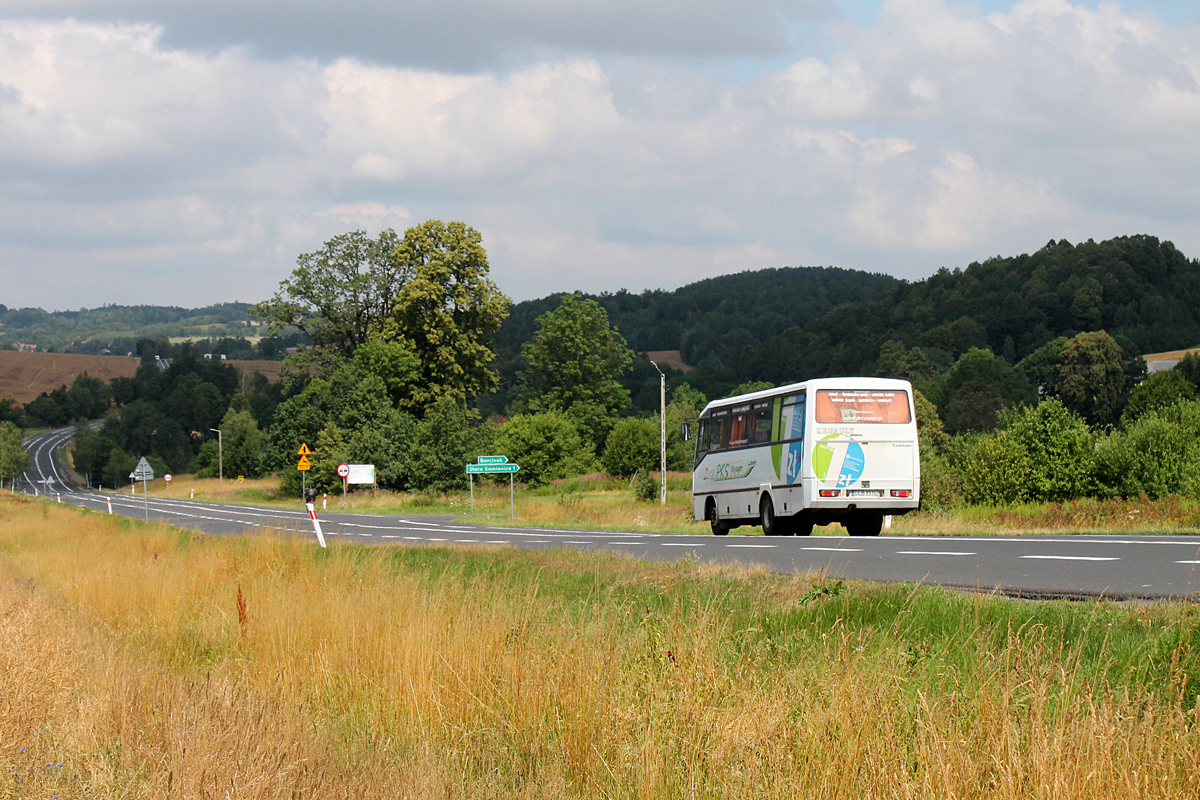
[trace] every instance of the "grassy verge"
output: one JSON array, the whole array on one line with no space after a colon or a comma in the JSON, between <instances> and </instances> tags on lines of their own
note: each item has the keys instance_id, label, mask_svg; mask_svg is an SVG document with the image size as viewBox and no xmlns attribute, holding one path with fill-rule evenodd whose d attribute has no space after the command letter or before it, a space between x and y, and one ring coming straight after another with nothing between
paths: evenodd
<instances>
[{"instance_id":1,"label":"grassy verge","mask_svg":"<svg viewBox=\"0 0 1200 800\"><path fill-rule=\"evenodd\" d=\"M755 797L1191 798L1200 794L1200 738L1195 701L1200 673L1200 617L1195 606L1033 603L959 596L933 588L857 584L690 563L650 564L603 555L474 548L368 548L336 544L325 552L297 539L208 537L4 495L0 510L0 796L25 797Z\"/></svg>"}]
</instances>

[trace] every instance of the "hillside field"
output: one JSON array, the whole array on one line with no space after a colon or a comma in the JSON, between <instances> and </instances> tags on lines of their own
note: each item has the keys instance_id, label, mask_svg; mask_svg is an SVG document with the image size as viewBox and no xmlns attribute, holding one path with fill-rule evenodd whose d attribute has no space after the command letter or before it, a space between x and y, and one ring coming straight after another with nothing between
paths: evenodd
<instances>
[{"instance_id":1,"label":"hillside field","mask_svg":"<svg viewBox=\"0 0 1200 800\"><path fill-rule=\"evenodd\" d=\"M10 398L20 403L28 402L45 393L64 385L70 386L77 376L85 372L91 377L108 381L116 377L133 377L140 362L136 357L25 352L0 350L0 398ZM273 382L277 379L280 361L226 361L236 367L261 373Z\"/></svg>"}]
</instances>

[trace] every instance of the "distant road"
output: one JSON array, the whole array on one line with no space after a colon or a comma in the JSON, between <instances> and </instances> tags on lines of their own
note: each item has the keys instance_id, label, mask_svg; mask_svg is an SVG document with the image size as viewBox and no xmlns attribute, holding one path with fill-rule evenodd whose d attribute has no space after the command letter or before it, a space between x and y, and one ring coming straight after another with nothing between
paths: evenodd
<instances>
[{"instance_id":1,"label":"distant road","mask_svg":"<svg viewBox=\"0 0 1200 800\"><path fill-rule=\"evenodd\" d=\"M918 537L766 537L755 535L716 536L507 527L458 523L453 516L351 514L318 511L327 539L367 544L506 545L529 549L568 548L582 550L610 550L660 562L690 557L702 562L739 562L760 564L777 573L823 570L829 577L927 583L1034 598L1066 597L1163 598L1196 599L1200 586L1200 537L1181 535ZM307 537L313 536L309 516L298 501L295 510L149 497L149 519L214 534L235 534L256 530L276 529ZM119 493L104 495L79 489L53 456L74 431L66 428L33 438L29 444L35 464L18 485L22 491L61 496L62 501L106 513L111 500L112 512L141 519L145 511L141 494Z\"/></svg>"}]
</instances>

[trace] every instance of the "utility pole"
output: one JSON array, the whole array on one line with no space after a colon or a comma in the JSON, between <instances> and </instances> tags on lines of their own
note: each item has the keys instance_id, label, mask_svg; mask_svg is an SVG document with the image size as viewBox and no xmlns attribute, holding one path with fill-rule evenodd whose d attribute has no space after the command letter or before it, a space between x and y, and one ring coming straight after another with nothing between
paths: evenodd
<instances>
[{"instance_id":1,"label":"utility pole","mask_svg":"<svg viewBox=\"0 0 1200 800\"><path fill-rule=\"evenodd\" d=\"M666 506L666 434L665 411L666 407L665 396L665 375L655 362L650 362L660 374L660 490L660 504Z\"/></svg>"},{"instance_id":2,"label":"utility pole","mask_svg":"<svg viewBox=\"0 0 1200 800\"><path fill-rule=\"evenodd\" d=\"M223 450L222 431L218 429L210 429L212 431L218 433L219 457L218 455L219 482L219 488L223 490Z\"/></svg>"}]
</instances>

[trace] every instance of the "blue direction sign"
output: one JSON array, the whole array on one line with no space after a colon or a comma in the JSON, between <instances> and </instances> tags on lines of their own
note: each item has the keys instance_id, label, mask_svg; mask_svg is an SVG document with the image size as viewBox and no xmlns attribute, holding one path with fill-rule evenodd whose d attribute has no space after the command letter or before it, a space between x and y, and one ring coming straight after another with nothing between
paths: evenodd
<instances>
[{"instance_id":1,"label":"blue direction sign","mask_svg":"<svg viewBox=\"0 0 1200 800\"><path fill-rule=\"evenodd\" d=\"M504 464L508 461L507 457L503 455L487 456L482 455L477 457L477 464L484 465L491 465Z\"/></svg>"},{"instance_id":2,"label":"blue direction sign","mask_svg":"<svg viewBox=\"0 0 1200 800\"><path fill-rule=\"evenodd\" d=\"M465 467L468 474L491 473L516 473L520 469L519 465L512 463L495 463L491 464L470 464Z\"/></svg>"}]
</instances>

